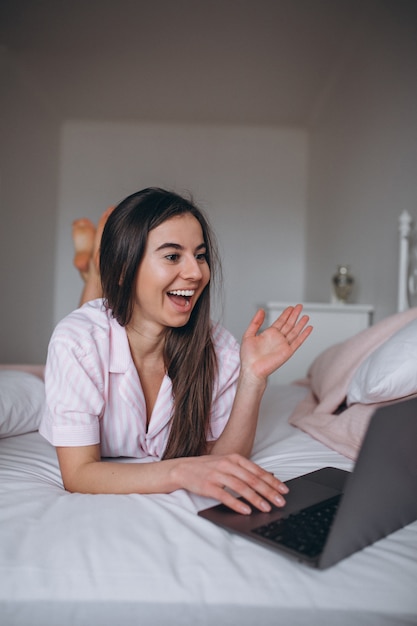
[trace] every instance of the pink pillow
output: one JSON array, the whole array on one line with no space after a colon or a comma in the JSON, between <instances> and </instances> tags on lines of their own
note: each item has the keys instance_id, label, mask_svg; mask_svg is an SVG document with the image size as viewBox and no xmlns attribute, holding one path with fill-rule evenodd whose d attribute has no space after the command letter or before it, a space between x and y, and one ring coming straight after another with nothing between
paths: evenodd
<instances>
[{"instance_id":1,"label":"pink pillow","mask_svg":"<svg viewBox=\"0 0 417 626\"><path fill-rule=\"evenodd\" d=\"M310 367L308 374L309 383L312 391L319 401L320 406L333 412L346 397L350 382L363 361L400 329L412 321L417 319L417 307L401 313L397 313L382 320L341 343L332 346L319 355Z\"/></svg>"},{"instance_id":2,"label":"pink pillow","mask_svg":"<svg viewBox=\"0 0 417 626\"><path fill-rule=\"evenodd\" d=\"M407 311L390 316L342 343L330 347L315 359L309 370L307 382L311 391L295 408L289 419L290 423L306 432L326 445L351 459L355 459L371 416L375 410L384 400L378 397L372 404L355 403L344 410L340 410L346 398L350 383L362 362L394 334L409 323L417 318L417 307Z\"/></svg>"}]
</instances>

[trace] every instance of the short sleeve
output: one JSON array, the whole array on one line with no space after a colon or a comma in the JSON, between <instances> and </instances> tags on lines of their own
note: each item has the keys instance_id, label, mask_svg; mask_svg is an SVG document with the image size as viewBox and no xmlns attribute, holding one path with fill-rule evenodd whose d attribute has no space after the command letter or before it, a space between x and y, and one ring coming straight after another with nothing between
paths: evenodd
<instances>
[{"instance_id":1,"label":"short sleeve","mask_svg":"<svg viewBox=\"0 0 417 626\"><path fill-rule=\"evenodd\" d=\"M76 341L70 336L59 333L52 337L49 347L45 375L46 408L39 431L53 446L75 446L92 445L100 443L100 430L99 419L103 412L105 404L103 375L101 373L104 369L99 367L100 360L93 342Z\"/></svg>"}]
</instances>

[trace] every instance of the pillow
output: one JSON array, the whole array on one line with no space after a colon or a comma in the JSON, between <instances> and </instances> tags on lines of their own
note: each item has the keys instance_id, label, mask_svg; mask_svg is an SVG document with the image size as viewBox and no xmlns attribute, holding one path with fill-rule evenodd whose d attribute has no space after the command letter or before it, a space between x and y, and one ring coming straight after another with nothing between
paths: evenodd
<instances>
[{"instance_id":1,"label":"pillow","mask_svg":"<svg viewBox=\"0 0 417 626\"><path fill-rule=\"evenodd\" d=\"M417 307L388 317L339 344L333 345L316 358L308 372L309 393L295 408L289 419L289 423L299 428L326 445L351 459L355 459L371 416L374 411L383 401L379 395L376 402L369 404L358 402L341 411L352 383L363 363L386 344L403 329L412 324L417 324ZM414 366L417 370L417 360Z\"/></svg>"},{"instance_id":2,"label":"pillow","mask_svg":"<svg viewBox=\"0 0 417 626\"><path fill-rule=\"evenodd\" d=\"M366 404L396 400L417 393L417 320L414 320L393 335L366 358L355 373L350 383L347 393L347 404L361 403Z\"/></svg>"},{"instance_id":3,"label":"pillow","mask_svg":"<svg viewBox=\"0 0 417 626\"><path fill-rule=\"evenodd\" d=\"M23 371L11 370L2 370L0 373L0 438L32 432L38 430L43 409L45 396L44 382L38 377Z\"/></svg>"}]
</instances>

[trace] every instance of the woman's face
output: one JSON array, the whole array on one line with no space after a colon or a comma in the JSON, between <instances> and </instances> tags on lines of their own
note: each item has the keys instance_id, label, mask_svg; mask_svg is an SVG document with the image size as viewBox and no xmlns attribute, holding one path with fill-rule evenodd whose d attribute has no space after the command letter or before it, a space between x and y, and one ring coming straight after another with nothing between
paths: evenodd
<instances>
[{"instance_id":1,"label":"woman's face","mask_svg":"<svg viewBox=\"0 0 417 626\"><path fill-rule=\"evenodd\" d=\"M167 327L180 327L186 324L197 301L210 279L210 271L206 258L206 247L200 222L192 215L187 213L169 219L149 232L145 252L137 273L133 316L131 322L137 329L151 325L156 326L157 331L163 330Z\"/></svg>"}]
</instances>

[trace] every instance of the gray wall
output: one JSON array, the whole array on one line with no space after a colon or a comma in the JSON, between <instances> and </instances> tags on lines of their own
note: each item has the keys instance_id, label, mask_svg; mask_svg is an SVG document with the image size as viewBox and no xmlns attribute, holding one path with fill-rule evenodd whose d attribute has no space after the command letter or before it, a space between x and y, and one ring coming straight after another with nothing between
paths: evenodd
<instances>
[{"instance_id":1,"label":"gray wall","mask_svg":"<svg viewBox=\"0 0 417 626\"><path fill-rule=\"evenodd\" d=\"M0 83L3 87L0 91L0 213L1 217L0 274L1 297L0 330L0 362L44 362L46 353L46 348L53 321L53 285L55 261L55 235L57 215L57 201L59 133L59 122L23 71L4 50L0 50Z\"/></svg>"},{"instance_id":2,"label":"gray wall","mask_svg":"<svg viewBox=\"0 0 417 626\"><path fill-rule=\"evenodd\" d=\"M195 199L206 211L219 239L225 280L222 312L218 306L217 315L235 336L240 339L259 303L278 298L301 300L303 295L304 243L306 208L307 159L307 132L300 129L250 126L80 122L66 122L61 138L61 164L59 197L57 205L59 214L55 274L55 322L73 309L79 298L81 280L72 265L71 222L84 214L96 223L103 209L144 186L155 185L192 193Z\"/></svg>"},{"instance_id":3,"label":"gray wall","mask_svg":"<svg viewBox=\"0 0 417 626\"><path fill-rule=\"evenodd\" d=\"M297 171L291 185L306 199L291 227L298 223L299 232L290 232L290 251L277 245L273 256L277 267L292 270L292 259L302 260L304 267L292 274L297 285L289 280L284 287L270 286L270 299L291 298L301 294L309 301L330 301L330 278L338 262L350 263L357 280L356 301L375 305L377 319L395 311L397 274L397 216L406 208L417 218L417 171L416 2L407 0L370 0L364 3L368 10L367 20L359 22L355 36L348 39L343 53L334 66L319 104L311 103L314 113L308 123L296 126L309 150L304 175ZM62 241L70 237L67 220L74 212L98 214L107 204L107 197L95 188L88 191L88 175L84 187L73 191L70 209L65 196L71 176L63 155L68 154L68 124L76 128L83 119L68 120L57 113L33 76L3 47L0 51L0 75L2 87L0 94L0 190L1 236L0 256L2 308L0 320L0 362L42 362L45 358L47 343L58 314L68 307L58 295L65 290L67 279L61 277L63 258ZM214 206L217 213L227 203L224 222L237 223L243 241L250 241L256 229L256 251L250 251L252 265L251 283L265 272L265 264L257 252L262 248L263 234L270 235L272 201L257 208L259 219L239 215L238 207L232 207L233 184L216 198L207 196L207 181L200 181L192 191ZM237 303L245 318L257 303L249 286L247 292L239 291ZM117 192L115 196L132 191L119 169L120 178L109 181ZM233 262L240 253L247 264L248 248L233 248ZM243 321L226 320L238 336ZM68 284L77 289L74 274ZM217 124L221 124L221 111L217 110ZM238 261L232 271L237 275L240 266ZM251 51L256 66L256 45ZM70 265L71 250L67 247L67 260ZM278 134L285 130L277 124L275 129ZM230 126L230 97L227 122ZM96 63L103 70L99 54ZM161 109L157 123L163 123ZM129 122L141 125L141 119Z\"/></svg>"},{"instance_id":4,"label":"gray wall","mask_svg":"<svg viewBox=\"0 0 417 626\"><path fill-rule=\"evenodd\" d=\"M417 2L377 2L378 10L369 11L367 19L347 48L310 133L309 181L305 295L307 299L327 300L330 288L320 278L332 273L340 263L348 263L357 280L356 301L374 305L377 320L396 311L398 259L398 217L405 208L417 219Z\"/></svg>"}]
</instances>

